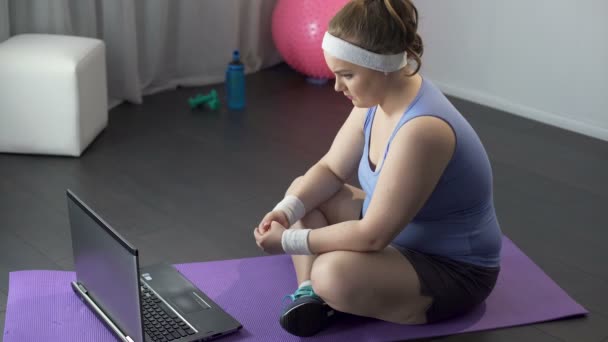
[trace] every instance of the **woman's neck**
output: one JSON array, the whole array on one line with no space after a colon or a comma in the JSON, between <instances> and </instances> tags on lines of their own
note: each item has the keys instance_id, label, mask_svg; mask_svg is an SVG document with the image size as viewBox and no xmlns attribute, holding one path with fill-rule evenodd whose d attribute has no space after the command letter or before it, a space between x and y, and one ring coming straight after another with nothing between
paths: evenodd
<instances>
[{"instance_id":1,"label":"woman's neck","mask_svg":"<svg viewBox=\"0 0 608 342\"><path fill-rule=\"evenodd\" d=\"M383 100L379 105L382 112L389 117L400 117L415 98L418 93L422 83L422 77L418 74L412 75L414 76L400 77L394 80L392 84L387 85L388 90Z\"/></svg>"}]
</instances>

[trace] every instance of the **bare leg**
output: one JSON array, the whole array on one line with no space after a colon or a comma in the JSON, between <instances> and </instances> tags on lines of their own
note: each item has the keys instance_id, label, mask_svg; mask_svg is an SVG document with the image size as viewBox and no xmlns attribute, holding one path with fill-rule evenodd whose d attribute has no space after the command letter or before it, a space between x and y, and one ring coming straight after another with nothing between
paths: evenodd
<instances>
[{"instance_id":1,"label":"bare leg","mask_svg":"<svg viewBox=\"0 0 608 342\"><path fill-rule=\"evenodd\" d=\"M389 246L381 252L369 253L363 253L347 251L336 251L322 254L316 259L312 269L311 280L315 293L325 300L331 307L339 311L383 320L403 324L422 324L426 322L426 311L432 303L432 298L421 294L421 285L418 275L407 258L394 248Z\"/></svg>"},{"instance_id":2,"label":"bare leg","mask_svg":"<svg viewBox=\"0 0 608 342\"><path fill-rule=\"evenodd\" d=\"M349 185L344 185L342 189L331 198L317 208L308 212L306 216L299 221L293 224L290 229L297 229L308 228L312 229L324 227L328 225L349 220L354 220L359 219L362 205L365 195L362 190ZM311 271L316 255L299 255L291 257L297 277L298 285L307 280L310 280ZM301 180L298 177L292 184L292 186Z\"/></svg>"},{"instance_id":3,"label":"bare leg","mask_svg":"<svg viewBox=\"0 0 608 342\"><path fill-rule=\"evenodd\" d=\"M308 293L308 289L299 289L292 297L293 301L285 308L280 318L280 324L287 331L298 336L311 336L328 325L332 317L336 317L334 310L404 324L421 324L426 322L426 311L432 302L432 298L421 295L418 275L408 260L398 251L391 246L382 251L374 253L364 253L344 251L337 251L311 256L291 256L299 284L309 279L314 290L314 297ZM322 205L309 211L307 215L289 229L318 228L340 222L360 219L361 209L365 195L362 190L346 185Z\"/></svg>"},{"instance_id":4,"label":"bare leg","mask_svg":"<svg viewBox=\"0 0 608 342\"><path fill-rule=\"evenodd\" d=\"M292 259L297 278L298 285L307 280L310 280L310 276L313 263L317 256L315 255L293 255ZM315 228L323 227L328 225L327 219L324 216L320 211L315 209L311 211L301 220L295 223L290 229Z\"/></svg>"}]
</instances>

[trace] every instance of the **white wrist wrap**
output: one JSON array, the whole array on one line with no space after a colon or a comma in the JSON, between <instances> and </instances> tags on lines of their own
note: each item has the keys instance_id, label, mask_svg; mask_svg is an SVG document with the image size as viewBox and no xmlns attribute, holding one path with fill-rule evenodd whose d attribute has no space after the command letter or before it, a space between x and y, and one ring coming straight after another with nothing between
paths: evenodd
<instances>
[{"instance_id":1,"label":"white wrist wrap","mask_svg":"<svg viewBox=\"0 0 608 342\"><path fill-rule=\"evenodd\" d=\"M289 227L302 218L306 213L305 207L301 200L297 197L292 195L288 195L280 202L276 205L273 211L280 210L284 212L289 222Z\"/></svg>"},{"instance_id":2,"label":"white wrist wrap","mask_svg":"<svg viewBox=\"0 0 608 342\"><path fill-rule=\"evenodd\" d=\"M309 248L308 241L308 237L311 229L288 229L283 232L281 242L283 250L288 254L295 255L310 255L312 254Z\"/></svg>"}]
</instances>

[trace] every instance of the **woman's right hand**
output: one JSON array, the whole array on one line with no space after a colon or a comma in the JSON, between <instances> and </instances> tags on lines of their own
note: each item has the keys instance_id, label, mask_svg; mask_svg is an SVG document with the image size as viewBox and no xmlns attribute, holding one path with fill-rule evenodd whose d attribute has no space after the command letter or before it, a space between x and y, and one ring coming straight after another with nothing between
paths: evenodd
<instances>
[{"instance_id":1,"label":"woman's right hand","mask_svg":"<svg viewBox=\"0 0 608 342\"><path fill-rule=\"evenodd\" d=\"M263 234L270 229L270 226L273 221L280 223L283 227L289 228L289 224L286 214L281 210L276 210L270 212L266 214L259 224L258 228L257 228L260 234Z\"/></svg>"}]
</instances>

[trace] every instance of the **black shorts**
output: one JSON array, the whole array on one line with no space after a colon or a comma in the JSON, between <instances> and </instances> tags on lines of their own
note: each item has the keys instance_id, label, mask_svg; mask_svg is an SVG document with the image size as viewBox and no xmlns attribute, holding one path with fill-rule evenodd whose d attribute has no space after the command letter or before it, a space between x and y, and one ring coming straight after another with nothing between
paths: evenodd
<instances>
[{"instance_id":1,"label":"black shorts","mask_svg":"<svg viewBox=\"0 0 608 342\"><path fill-rule=\"evenodd\" d=\"M495 285L500 269L499 267L484 267L454 260L446 257L421 253L413 250L404 248L393 244L392 246L401 252L410 262L418 274L421 284L421 294L433 298L433 302L426 313L427 323L433 323L464 314L478 306L488 297Z\"/></svg>"}]
</instances>

